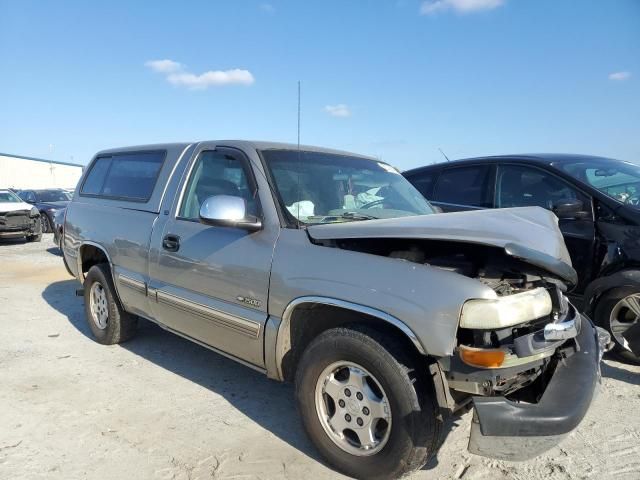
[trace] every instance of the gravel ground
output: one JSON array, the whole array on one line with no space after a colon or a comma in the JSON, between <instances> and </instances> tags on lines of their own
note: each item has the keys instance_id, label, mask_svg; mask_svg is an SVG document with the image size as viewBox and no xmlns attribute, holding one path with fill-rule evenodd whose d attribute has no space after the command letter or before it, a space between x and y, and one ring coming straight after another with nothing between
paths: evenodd
<instances>
[{"instance_id":1,"label":"gravel ground","mask_svg":"<svg viewBox=\"0 0 640 480\"><path fill-rule=\"evenodd\" d=\"M138 337L123 345L106 347L93 342L85 322L82 299L73 294L79 285L66 273L50 234L45 236L42 243L0 242L0 427L0 479L200 479L211 478L262 479L337 478L341 477L323 464L303 432L295 410L292 387L272 381L251 370L143 321ZM640 367L605 360L601 390L586 419L560 446L532 461L520 463L493 461L467 453L470 414L459 417L435 460L411 479L640 479Z\"/></svg>"}]
</instances>

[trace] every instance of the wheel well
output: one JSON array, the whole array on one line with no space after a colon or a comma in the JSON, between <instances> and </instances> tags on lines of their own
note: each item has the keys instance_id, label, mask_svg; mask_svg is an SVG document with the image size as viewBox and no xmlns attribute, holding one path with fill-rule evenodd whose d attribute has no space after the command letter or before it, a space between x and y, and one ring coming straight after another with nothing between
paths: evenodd
<instances>
[{"instance_id":1,"label":"wheel well","mask_svg":"<svg viewBox=\"0 0 640 480\"><path fill-rule=\"evenodd\" d=\"M634 264L627 268L612 273L606 276L600 277L596 279L587 286L583 295L583 306L582 310L588 315L594 315L598 304L604 295L616 288L623 287L631 287L640 285L640 268Z\"/></svg>"},{"instance_id":2,"label":"wheel well","mask_svg":"<svg viewBox=\"0 0 640 480\"><path fill-rule=\"evenodd\" d=\"M88 272L91 267L98 264L104 263L109 264L109 260L108 257L103 249L94 245L83 245L80 249L80 256L82 263L82 273Z\"/></svg>"},{"instance_id":3,"label":"wheel well","mask_svg":"<svg viewBox=\"0 0 640 480\"><path fill-rule=\"evenodd\" d=\"M365 325L378 331L395 337L401 342L405 352L420 361L426 361L426 357L420 354L414 344L401 329L380 318L360 312L337 306L317 303L307 303L297 306L291 315L289 322L290 336L290 350L282 357L282 374L285 381L292 381L298 364L302 354L310 342L324 331L341 326L356 325Z\"/></svg>"}]
</instances>

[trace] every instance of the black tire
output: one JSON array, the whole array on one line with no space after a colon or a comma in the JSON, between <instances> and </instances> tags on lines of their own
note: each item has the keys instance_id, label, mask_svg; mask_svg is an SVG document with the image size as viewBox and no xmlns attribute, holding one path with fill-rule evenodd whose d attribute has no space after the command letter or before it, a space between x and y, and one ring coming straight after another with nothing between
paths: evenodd
<instances>
[{"instance_id":1,"label":"black tire","mask_svg":"<svg viewBox=\"0 0 640 480\"><path fill-rule=\"evenodd\" d=\"M42 233L48 233L52 232L52 226L51 228L52 223L51 220L45 212L41 212L40 215Z\"/></svg>"},{"instance_id":2,"label":"black tire","mask_svg":"<svg viewBox=\"0 0 640 480\"><path fill-rule=\"evenodd\" d=\"M116 296L111 274L109 266L105 264L99 264L91 267L86 277L84 284L84 291L85 313L88 324L96 340L100 343L106 345L110 345L125 342L134 336L137 330L137 317L126 312L122 307ZM106 294L106 308L108 313L108 317L105 328L101 329L93 318L91 310L90 297L92 288L95 283L100 284Z\"/></svg>"},{"instance_id":3,"label":"black tire","mask_svg":"<svg viewBox=\"0 0 640 480\"><path fill-rule=\"evenodd\" d=\"M596 324L605 329L611 334L611 338L614 343L611 354L620 360L629 363L640 365L640 358L624 347L615 337L612 330L610 322L611 314L616 305L624 298L632 294L640 293L640 289L635 287L619 287L607 291L598 301L594 314Z\"/></svg>"},{"instance_id":4,"label":"black tire","mask_svg":"<svg viewBox=\"0 0 640 480\"><path fill-rule=\"evenodd\" d=\"M42 239L42 233L39 234L26 236L27 243L28 242L40 242Z\"/></svg>"},{"instance_id":5,"label":"black tire","mask_svg":"<svg viewBox=\"0 0 640 480\"><path fill-rule=\"evenodd\" d=\"M324 458L339 471L352 477L364 479L379 479L398 478L423 466L439 449L443 418L439 414L432 380L426 375L427 365L419 366L406 354L407 348L391 336L360 326L350 328L336 328L324 332L311 342L304 352L297 369L295 382L297 402L305 430ZM387 395L391 411L391 429L387 442L380 451L368 456L359 456L349 453L337 446L325 431L319 419L315 403L315 391L318 378L329 365L340 361L352 362L371 372Z\"/></svg>"}]
</instances>

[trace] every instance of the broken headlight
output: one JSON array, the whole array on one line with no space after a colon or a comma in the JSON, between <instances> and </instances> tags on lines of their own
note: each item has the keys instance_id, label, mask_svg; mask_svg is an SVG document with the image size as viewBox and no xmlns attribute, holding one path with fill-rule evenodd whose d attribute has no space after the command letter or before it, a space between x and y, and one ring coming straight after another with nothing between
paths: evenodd
<instances>
[{"instance_id":1,"label":"broken headlight","mask_svg":"<svg viewBox=\"0 0 640 480\"><path fill-rule=\"evenodd\" d=\"M476 299L467 301L463 306L460 321L460 327L474 329L501 329L543 317L552 313L552 298L545 288L540 287L532 290L493 299Z\"/></svg>"}]
</instances>

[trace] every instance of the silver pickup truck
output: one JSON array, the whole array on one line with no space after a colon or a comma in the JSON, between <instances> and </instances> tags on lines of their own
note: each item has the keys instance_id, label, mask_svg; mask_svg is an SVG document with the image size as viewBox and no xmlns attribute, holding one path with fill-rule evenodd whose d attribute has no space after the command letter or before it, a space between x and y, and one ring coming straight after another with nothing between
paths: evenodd
<instances>
[{"instance_id":1,"label":"silver pickup truck","mask_svg":"<svg viewBox=\"0 0 640 480\"><path fill-rule=\"evenodd\" d=\"M481 455L515 460L530 458L557 444L586 414L599 381L599 364L606 338L568 302L565 293L577 280L554 215L538 207L440 214L391 166L374 158L321 148L249 141L214 141L143 146L102 151L91 161L66 211L63 242L64 262L82 284L87 320L98 343L115 344L133 337L141 317L281 381L295 381L298 406L306 431L322 455L339 471L360 479L396 478L422 466L436 453L451 413L474 409L468 450Z\"/></svg>"}]
</instances>

